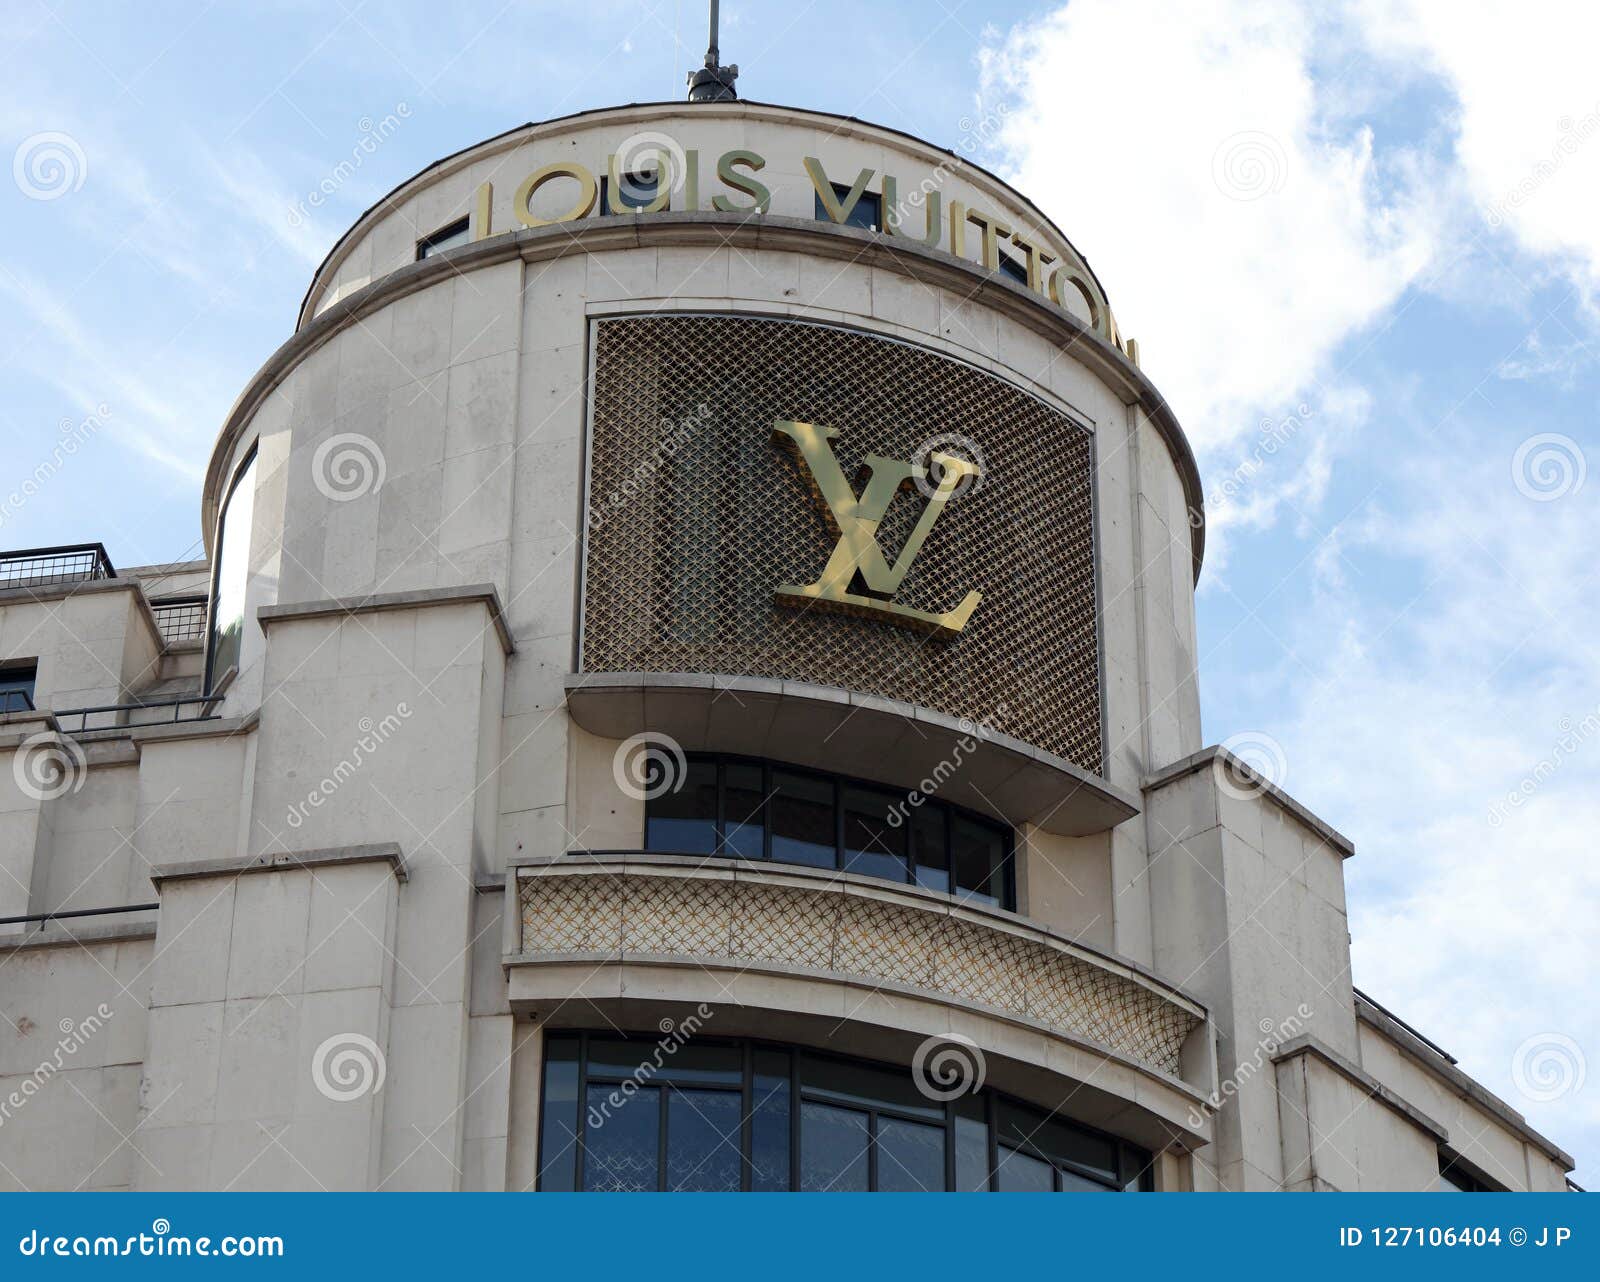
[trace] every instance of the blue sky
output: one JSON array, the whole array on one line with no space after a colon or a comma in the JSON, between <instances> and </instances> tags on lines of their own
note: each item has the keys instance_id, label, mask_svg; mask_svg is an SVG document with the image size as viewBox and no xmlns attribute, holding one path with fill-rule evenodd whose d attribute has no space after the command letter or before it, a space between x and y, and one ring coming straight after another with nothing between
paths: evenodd
<instances>
[{"instance_id":1,"label":"blue sky","mask_svg":"<svg viewBox=\"0 0 1600 1282\"><path fill-rule=\"evenodd\" d=\"M1004 121L981 158L1039 200L1096 267L1127 331L1195 442L1214 507L1199 609L1206 739L1233 743L1358 845L1347 871L1357 982L1452 1050L1469 1070L1580 1157L1579 1179L1600 1175L1600 1090L1586 1059L1600 1053L1595 995L1600 813L1600 608L1596 602L1596 288L1600 267L1600 88L1589 63L1600 34L1588 5L1468 7L1413 0L1317 6L1220 0L1177 7L1130 3L730 3L722 42L746 96L857 115L952 146L980 108ZM20 479L56 453L64 429L87 441L36 494L0 505L0 547L102 539L120 565L196 555L200 472L232 397L289 332L310 273L342 229L389 188L442 155L521 122L619 102L677 98L703 46L703 5L689 3L287 4L138 7L12 0L0 125L14 180L0 185L0 475ZM388 115L401 121L307 223L289 214Z\"/></svg>"}]
</instances>

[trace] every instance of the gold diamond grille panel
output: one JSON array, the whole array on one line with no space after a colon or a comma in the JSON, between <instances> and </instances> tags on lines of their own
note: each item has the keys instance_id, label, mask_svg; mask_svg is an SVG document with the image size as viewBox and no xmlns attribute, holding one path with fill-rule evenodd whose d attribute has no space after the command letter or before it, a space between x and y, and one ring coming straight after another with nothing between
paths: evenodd
<instances>
[{"instance_id":1,"label":"gold diamond grille panel","mask_svg":"<svg viewBox=\"0 0 1600 1282\"><path fill-rule=\"evenodd\" d=\"M1030 1018L1057 1032L1090 1040L1175 1077L1181 1076L1181 1047L1199 1017L1155 988L1048 944L935 909L906 906L855 893L800 890L750 879L712 880L632 873L565 875L548 871L521 879L521 953L531 956L583 952L612 957L633 953L680 956L735 969L763 965L796 966L868 983L888 982Z\"/></svg>"},{"instance_id":2,"label":"gold diamond grille panel","mask_svg":"<svg viewBox=\"0 0 1600 1282\"><path fill-rule=\"evenodd\" d=\"M753 317L681 315L604 320L596 324L582 664L591 672L704 672L792 679L875 694L989 725L1099 774L1102 766L1090 435L1065 415L989 373L917 347L840 328ZM782 417L835 427L834 453L859 491L866 454L910 461L932 441L964 438L950 453L979 456L984 478L948 503L893 598L896 603L937 614L953 610L973 588L984 596L962 634L948 639L882 620L777 604L774 588L817 580L838 536L812 494L805 467L772 441L772 423ZM892 565L926 501L910 486L893 501L878 531L879 545Z\"/></svg>"}]
</instances>

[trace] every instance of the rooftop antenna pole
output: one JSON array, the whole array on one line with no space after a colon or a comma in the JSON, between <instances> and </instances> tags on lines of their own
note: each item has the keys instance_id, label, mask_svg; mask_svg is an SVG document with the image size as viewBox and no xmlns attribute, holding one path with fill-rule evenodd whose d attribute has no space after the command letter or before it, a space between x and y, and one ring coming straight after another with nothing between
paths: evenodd
<instances>
[{"instance_id":1,"label":"rooftop antenna pole","mask_svg":"<svg viewBox=\"0 0 1600 1282\"><path fill-rule=\"evenodd\" d=\"M689 102L719 102L736 100L738 96L733 84L738 75L738 65L721 66L718 41L720 0L710 0L708 47L703 67L691 72L688 77L689 92L688 97Z\"/></svg>"}]
</instances>

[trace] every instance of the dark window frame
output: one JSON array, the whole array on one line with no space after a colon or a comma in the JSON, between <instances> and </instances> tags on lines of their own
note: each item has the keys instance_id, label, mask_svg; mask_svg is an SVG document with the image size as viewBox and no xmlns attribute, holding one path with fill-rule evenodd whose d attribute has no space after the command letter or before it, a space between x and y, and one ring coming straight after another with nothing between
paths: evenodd
<instances>
[{"instance_id":1,"label":"dark window frame","mask_svg":"<svg viewBox=\"0 0 1600 1282\"><path fill-rule=\"evenodd\" d=\"M902 880L854 872L893 885L909 885L953 900L1017 912L1016 844L1014 828L984 814L929 796L913 807L908 800L906 817L899 830L905 833L904 858L907 876ZM844 833L844 792L851 786L888 793L899 791L881 783L770 759L739 754L698 752L685 754L688 764L715 763L716 814L712 819L712 853L652 847L650 834L651 810L657 799L647 801L641 847L646 852L697 858L707 857L745 859L782 866L818 867L800 860L774 859L770 806L776 794L774 772L789 773L827 782L831 789L833 820L834 871L847 872ZM762 852L759 857L728 848L729 822L727 807L727 768L730 764L762 767ZM998 836L1001 850L998 869L990 869L990 895L959 887L956 880L955 829L958 816ZM929 808L943 815L945 869L949 888L941 891L918 881L917 813ZM733 821L741 827L753 826L753 818L746 816ZM992 887L996 870L1001 876L1002 886Z\"/></svg>"},{"instance_id":2,"label":"dark window frame","mask_svg":"<svg viewBox=\"0 0 1600 1282\"><path fill-rule=\"evenodd\" d=\"M420 261L436 252L448 242L464 234L470 237L470 216L463 216L416 241L415 260Z\"/></svg>"},{"instance_id":3,"label":"dark window frame","mask_svg":"<svg viewBox=\"0 0 1600 1282\"><path fill-rule=\"evenodd\" d=\"M659 1090L655 1105L660 1112L656 1191L666 1191L670 1136L667 1117L674 1089L716 1089L740 1096L740 1192L751 1192L754 1179L753 1121L758 1103L754 1095L757 1056L785 1056L788 1068L788 1191L797 1191L801 1184L802 1105L811 1102L867 1115L868 1190L879 1191L879 1117L942 1128L944 1135L944 1191L956 1191L956 1128L962 1105L970 1106L972 1095L910 1108L884 1100L848 1102L806 1082L801 1063L808 1058L906 1076L910 1068L810 1047L754 1038L696 1037L682 1045L739 1049L738 1083L684 1082L673 1078L671 1052L659 1057L652 1053L667 1040L647 1034L616 1033L611 1030L562 1029L545 1032L541 1081L541 1106L537 1126L535 1191L584 1191L590 1085L620 1087L627 1082ZM1117 1169L1115 1180L1074 1167L1068 1159L1029 1151L1053 1166L1055 1191L1065 1191L1063 1173L1075 1175L1108 1192L1153 1191L1155 1154L1114 1135L990 1088L978 1091L987 1135L988 1170L983 1191L997 1191L1001 1106L1031 1115L1041 1128L1048 1123L1114 1146ZM551 1062L576 1063L575 1126L572 1133L571 1188L548 1189L545 1169L564 1155L546 1153L548 1074ZM594 1040L634 1043L640 1048L640 1067L631 1073L611 1066L591 1067L591 1047ZM555 1060L549 1052L553 1042L574 1051ZM660 1058L660 1067L647 1071L651 1058ZM937 1108L943 1120L926 1115Z\"/></svg>"},{"instance_id":4,"label":"dark window frame","mask_svg":"<svg viewBox=\"0 0 1600 1282\"><path fill-rule=\"evenodd\" d=\"M225 497L219 508L213 547L214 558L207 600L207 626L203 692L210 694L219 675L215 670L217 642L217 613L224 559L224 541L230 509L238 489L257 461L258 447L253 444L234 472ZM251 529L246 532L247 539L253 538L254 514L252 509ZM247 593L249 577L247 545L245 589Z\"/></svg>"},{"instance_id":5,"label":"dark window frame","mask_svg":"<svg viewBox=\"0 0 1600 1282\"><path fill-rule=\"evenodd\" d=\"M1465 1166L1460 1157L1442 1148L1439 1152L1439 1172L1441 1186L1447 1186L1455 1191L1470 1193L1483 1193L1504 1192L1508 1190L1491 1182ZM1439 1191L1448 1191L1443 1187Z\"/></svg>"},{"instance_id":6,"label":"dark window frame","mask_svg":"<svg viewBox=\"0 0 1600 1282\"><path fill-rule=\"evenodd\" d=\"M36 706L35 699L37 693L38 663L37 659L0 662L0 713L35 711Z\"/></svg>"},{"instance_id":7,"label":"dark window frame","mask_svg":"<svg viewBox=\"0 0 1600 1282\"><path fill-rule=\"evenodd\" d=\"M612 210L609 199L610 181L609 173L600 175L598 181L598 208L601 216L621 216L636 213L655 202L660 197L662 169L658 168L653 172L636 171L622 175L623 203L625 208L621 210ZM630 203L629 194L630 190L642 192L647 188L649 193L647 197L638 197L638 203Z\"/></svg>"},{"instance_id":8,"label":"dark window frame","mask_svg":"<svg viewBox=\"0 0 1600 1282\"><path fill-rule=\"evenodd\" d=\"M833 225L855 227L859 229L877 232L883 232L883 204L881 194L866 189L844 223ZM814 220L832 223L832 219L819 193L814 193ZM852 187L834 182L830 184L840 206L851 195ZM871 209L872 213L870 219L862 217L862 211Z\"/></svg>"}]
</instances>

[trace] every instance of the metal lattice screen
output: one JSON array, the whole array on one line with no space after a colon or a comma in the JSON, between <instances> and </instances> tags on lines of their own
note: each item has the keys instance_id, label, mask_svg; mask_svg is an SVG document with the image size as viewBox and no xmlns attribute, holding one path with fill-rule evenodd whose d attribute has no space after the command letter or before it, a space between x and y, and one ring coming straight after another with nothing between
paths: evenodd
<instances>
[{"instance_id":1,"label":"metal lattice screen","mask_svg":"<svg viewBox=\"0 0 1600 1282\"><path fill-rule=\"evenodd\" d=\"M997 377L918 347L841 328L753 317L674 315L607 320L596 323L582 667L590 672L700 672L808 681L917 704L1015 736L1098 774L1102 765L1090 436L1071 419ZM877 619L777 604L774 588L816 580L838 537L813 497L804 467L772 441L772 423L780 417L833 426L835 455L856 486L865 454L910 460L932 440L963 439L948 450L982 462L983 481L948 502L893 600L935 614L953 609L971 588L984 596L964 631L949 639ZM886 558L894 561L927 500L909 486L892 503L877 533Z\"/></svg>"}]
</instances>

